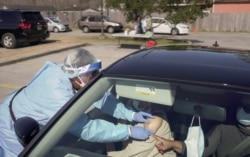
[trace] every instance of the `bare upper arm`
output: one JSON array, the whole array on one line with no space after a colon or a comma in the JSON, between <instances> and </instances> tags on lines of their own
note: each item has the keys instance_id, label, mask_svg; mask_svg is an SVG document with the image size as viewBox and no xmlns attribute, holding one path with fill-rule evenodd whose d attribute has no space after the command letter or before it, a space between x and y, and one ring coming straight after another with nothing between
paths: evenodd
<instances>
[{"instance_id":1,"label":"bare upper arm","mask_svg":"<svg viewBox=\"0 0 250 157\"><path fill-rule=\"evenodd\" d=\"M159 129L162 124L163 119L162 118L158 116L154 116L154 118L148 118L149 123L147 125L145 122L144 127L151 130L156 131Z\"/></svg>"}]
</instances>

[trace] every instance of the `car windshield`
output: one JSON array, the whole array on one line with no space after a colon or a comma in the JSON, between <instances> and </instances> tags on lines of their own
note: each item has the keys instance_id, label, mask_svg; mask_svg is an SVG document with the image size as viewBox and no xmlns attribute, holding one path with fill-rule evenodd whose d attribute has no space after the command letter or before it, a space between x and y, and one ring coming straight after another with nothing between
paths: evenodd
<instances>
[{"instance_id":1,"label":"car windshield","mask_svg":"<svg viewBox=\"0 0 250 157\"><path fill-rule=\"evenodd\" d=\"M103 16L103 20L104 19L107 21L111 21L109 17L107 16Z\"/></svg>"},{"instance_id":2,"label":"car windshield","mask_svg":"<svg viewBox=\"0 0 250 157\"><path fill-rule=\"evenodd\" d=\"M77 150L86 150L98 154L107 154L111 156L122 156L123 152L127 156L133 156L135 153L145 155L144 152L153 152L156 146L148 144L155 140L151 138L145 141L139 141L132 139L123 140L116 136L110 136L116 132L111 129L107 132L102 132L100 128L106 127L107 124L120 125L133 125L144 126L124 120L125 110L123 115L114 115L119 118L109 116L116 111L116 105L124 106L125 108L135 112L142 110L150 113L159 118L153 119L157 121L151 125L156 124L158 119L162 121L161 125L155 128L158 135L166 138L180 140L185 140L189 127L194 116L199 116L201 119L201 124L204 134L208 133L214 126L218 124L231 123L235 122L236 109L241 103L240 99L250 94L242 91L215 87L202 84L182 83L167 81L160 81L141 79L110 77L102 77L95 81L92 85L87 87L82 91L78 93L71 103L59 112L49 127L50 128L38 142L28 156L52 156L65 151L70 154L72 149ZM90 127L88 121L99 120L95 127L93 122L91 131L85 128L86 126ZM103 109L97 109L102 105ZM173 151L168 154L175 154ZM195 126L199 121L195 121Z\"/></svg>"},{"instance_id":3,"label":"car windshield","mask_svg":"<svg viewBox=\"0 0 250 157\"><path fill-rule=\"evenodd\" d=\"M35 19L35 21L39 20L43 20L43 18L39 12L23 12L22 14L25 21L34 21Z\"/></svg>"},{"instance_id":4,"label":"car windshield","mask_svg":"<svg viewBox=\"0 0 250 157\"><path fill-rule=\"evenodd\" d=\"M57 23L61 23L60 22L57 18L50 18L53 22Z\"/></svg>"}]
</instances>

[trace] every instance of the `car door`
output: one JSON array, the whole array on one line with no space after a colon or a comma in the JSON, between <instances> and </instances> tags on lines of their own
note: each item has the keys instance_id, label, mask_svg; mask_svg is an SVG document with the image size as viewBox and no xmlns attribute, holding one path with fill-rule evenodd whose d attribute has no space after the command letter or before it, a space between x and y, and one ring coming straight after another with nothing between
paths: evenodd
<instances>
[{"instance_id":1,"label":"car door","mask_svg":"<svg viewBox=\"0 0 250 157\"><path fill-rule=\"evenodd\" d=\"M96 29L95 27L96 30L101 30L102 26L101 22L102 24L101 19L102 21L101 16L96 16L95 19L95 25Z\"/></svg>"},{"instance_id":2,"label":"car door","mask_svg":"<svg viewBox=\"0 0 250 157\"><path fill-rule=\"evenodd\" d=\"M101 28L101 18L97 16L92 16L91 18L90 16L88 23L89 21L89 26L91 30L100 30Z\"/></svg>"},{"instance_id":3,"label":"car door","mask_svg":"<svg viewBox=\"0 0 250 157\"><path fill-rule=\"evenodd\" d=\"M51 21L49 19L45 18L45 20L48 26L48 30L51 31L53 30L53 26Z\"/></svg>"},{"instance_id":4,"label":"car door","mask_svg":"<svg viewBox=\"0 0 250 157\"><path fill-rule=\"evenodd\" d=\"M152 19L152 25L154 34L155 33L165 33L170 34L171 32L171 25L170 27L169 22L163 19Z\"/></svg>"}]
</instances>

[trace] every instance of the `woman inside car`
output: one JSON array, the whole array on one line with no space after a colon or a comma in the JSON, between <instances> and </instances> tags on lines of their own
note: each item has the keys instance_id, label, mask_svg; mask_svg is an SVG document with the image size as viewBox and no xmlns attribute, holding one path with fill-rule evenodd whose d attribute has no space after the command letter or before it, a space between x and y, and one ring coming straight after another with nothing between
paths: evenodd
<instances>
[{"instance_id":1,"label":"woman inside car","mask_svg":"<svg viewBox=\"0 0 250 157\"><path fill-rule=\"evenodd\" d=\"M149 123L129 123L126 121L120 121L120 123L132 125L130 126L139 126L155 131L155 134L170 140L173 140L172 134L165 114L161 108L159 107L152 106L150 102L147 102L135 100L129 100L126 106L130 109L136 111L142 111L150 113L155 116L152 118L148 118ZM148 137L150 138L144 141L130 139L132 140L124 141L122 144L122 149L118 151L114 150L114 148L110 148L110 147L107 148L108 152L108 156L112 156L117 157L115 156L123 157L132 156L136 157L155 156L159 156L174 157L176 156L175 152L171 150L162 155L158 151L155 146L155 144L156 140L152 137Z\"/></svg>"}]
</instances>

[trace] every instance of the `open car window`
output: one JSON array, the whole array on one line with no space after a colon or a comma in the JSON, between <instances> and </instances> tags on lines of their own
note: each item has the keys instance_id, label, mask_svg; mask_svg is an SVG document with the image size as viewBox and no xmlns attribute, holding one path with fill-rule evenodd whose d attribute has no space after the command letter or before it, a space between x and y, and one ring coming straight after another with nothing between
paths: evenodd
<instances>
[{"instance_id":1,"label":"open car window","mask_svg":"<svg viewBox=\"0 0 250 157\"><path fill-rule=\"evenodd\" d=\"M185 84L169 82L154 81L134 79L104 77L96 81L89 89L84 92L79 93L76 97L72 98L69 105L60 116L57 113L58 118L54 119L53 124L43 137L33 147L28 156L50 156L56 151L61 150L65 152L71 154L73 149L80 149L99 154L106 155L106 143L96 142L90 142L81 138L81 128L76 131L75 127L80 125L84 126L86 119L94 120L97 119L101 119L117 125L117 119L109 115L103 113L93 105L98 101L107 93L110 93L119 101L125 105L129 100L135 100L148 102L155 106L160 107L167 117L168 122L174 139L179 140L185 140L192 117L197 113L201 118L201 125L205 135L210 130L216 125L224 123L227 124L235 124L236 118L235 120L236 109L240 104L240 99L245 95L250 94L245 92L217 88L201 85ZM194 109L198 106L200 108L199 113ZM70 149L57 149L63 146ZM93 135L96 132L92 132Z\"/></svg>"}]
</instances>

